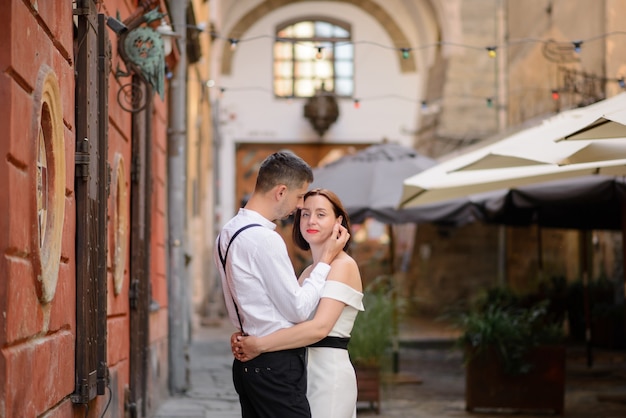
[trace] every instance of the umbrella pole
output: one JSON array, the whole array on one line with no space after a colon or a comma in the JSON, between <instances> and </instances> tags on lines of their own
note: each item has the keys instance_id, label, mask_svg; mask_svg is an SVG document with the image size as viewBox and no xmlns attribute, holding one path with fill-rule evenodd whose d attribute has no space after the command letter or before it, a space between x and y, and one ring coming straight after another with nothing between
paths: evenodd
<instances>
[{"instance_id":1,"label":"umbrella pole","mask_svg":"<svg viewBox=\"0 0 626 418\"><path fill-rule=\"evenodd\" d=\"M507 281L507 232L506 225L499 225L498 228L498 273L497 271L498 276L497 280L499 286L503 287L508 285Z\"/></svg>"},{"instance_id":2,"label":"umbrella pole","mask_svg":"<svg viewBox=\"0 0 626 418\"><path fill-rule=\"evenodd\" d=\"M626 297L626 265L623 264L626 260L626 201L621 201L621 222L622 230L621 228L622 235L623 267L622 267L625 285L624 288L624 294ZM607 395L603 394L599 394L597 397L598 401L614 402L622 404L626 402L626 394ZM626 317L625 322L626 324Z\"/></svg>"},{"instance_id":3,"label":"umbrella pole","mask_svg":"<svg viewBox=\"0 0 626 418\"><path fill-rule=\"evenodd\" d=\"M622 258L622 270L624 277L624 288L623 286L624 297L626 300L626 200L622 200L621 205L621 211L622 241L622 249L623 253ZM624 313L624 327L626 327L626 310Z\"/></svg>"},{"instance_id":4,"label":"umbrella pole","mask_svg":"<svg viewBox=\"0 0 626 418\"><path fill-rule=\"evenodd\" d=\"M392 349L392 364L394 373L399 373L399 332L397 300L397 293L398 291L395 274L395 241L393 227L391 224L387 224L389 240L390 273L392 286L393 286L392 292L393 312L393 320L392 328L393 326Z\"/></svg>"},{"instance_id":5,"label":"umbrella pole","mask_svg":"<svg viewBox=\"0 0 626 418\"><path fill-rule=\"evenodd\" d=\"M543 278L543 264L542 243L542 229L540 225L537 225L537 251L538 263L539 279L542 280Z\"/></svg>"},{"instance_id":6,"label":"umbrella pole","mask_svg":"<svg viewBox=\"0 0 626 418\"><path fill-rule=\"evenodd\" d=\"M621 215L622 237L623 265L622 269L623 271L625 285L624 288L625 297L626 295L626 266L624 266L624 261L626 261L626 201L622 201L621 206ZM600 401L606 401L611 402L622 403L626 402L626 395L622 394L618 394L614 395L598 395L597 399Z\"/></svg>"},{"instance_id":7,"label":"umbrella pole","mask_svg":"<svg viewBox=\"0 0 626 418\"><path fill-rule=\"evenodd\" d=\"M588 243L589 235L589 231L584 230L580 231L581 245L581 260L583 287L583 298L585 318L585 338L586 344L587 366L590 368L593 364L592 346L591 335L591 313L590 306L589 283L589 266L588 253L589 247Z\"/></svg>"},{"instance_id":8,"label":"umbrella pole","mask_svg":"<svg viewBox=\"0 0 626 418\"><path fill-rule=\"evenodd\" d=\"M624 296L626 299L626 200L622 200L621 207L621 216L622 238L622 249L623 253L622 268L624 283ZM626 323L626 317L625 319L625 325Z\"/></svg>"}]
</instances>

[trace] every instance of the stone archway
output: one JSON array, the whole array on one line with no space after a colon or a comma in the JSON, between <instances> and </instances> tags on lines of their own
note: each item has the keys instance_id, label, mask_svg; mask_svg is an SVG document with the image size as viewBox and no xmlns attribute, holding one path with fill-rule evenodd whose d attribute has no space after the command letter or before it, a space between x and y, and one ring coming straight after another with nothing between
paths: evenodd
<instances>
[{"instance_id":1,"label":"stone archway","mask_svg":"<svg viewBox=\"0 0 626 418\"><path fill-rule=\"evenodd\" d=\"M398 50L411 47L410 42L400 27L390 15L380 6L375 2L371 0L333 0L355 5L374 18L388 34L394 45ZM303 0L265 0L264 2L255 7L239 19L227 35L227 39L240 39L250 27L264 16L277 9ZM230 75L233 55L233 51L229 48L223 48L221 64L221 73ZM402 72L407 73L415 72L417 68L414 60L403 59L400 53L397 58Z\"/></svg>"}]
</instances>

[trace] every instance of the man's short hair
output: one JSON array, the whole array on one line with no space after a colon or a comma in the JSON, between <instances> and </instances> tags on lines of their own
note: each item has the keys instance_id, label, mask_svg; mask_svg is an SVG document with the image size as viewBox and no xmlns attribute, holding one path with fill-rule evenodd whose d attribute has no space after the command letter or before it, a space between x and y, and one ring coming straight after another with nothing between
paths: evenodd
<instances>
[{"instance_id":1,"label":"man's short hair","mask_svg":"<svg viewBox=\"0 0 626 418\"><path fill-rule=\"evenodd\" d=\"M278 185L282 184L286 185L289 189L296 189L301 187L306 182L313 183L313 173L311 167L301 158L292 152L285 150L273 153L262 162L256 181L255 191L266 192Z\"/></svg>"}]
</instances>

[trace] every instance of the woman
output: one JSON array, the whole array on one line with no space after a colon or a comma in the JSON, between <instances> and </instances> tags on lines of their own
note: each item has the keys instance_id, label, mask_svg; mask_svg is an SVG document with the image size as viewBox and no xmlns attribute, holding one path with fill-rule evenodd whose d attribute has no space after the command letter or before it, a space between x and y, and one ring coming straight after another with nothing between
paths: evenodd
<instances>
[{"instance_id":1,"label":"woman","mask_svg":"<svg viewBox=\"0 0 626 418\"><path fill-rule=\"evenodd\" d=\"M347 343L358 312L363 310L362 299L362 283L357 264L354 259L345 252L350 242L332 262L330 271L317 309L310 320L262 337L249 337L237 336L238 342L232 347L239 361L249 360L264 352L308 346L307 363L308 384L307 394L313 418L356 418L356 401L357 395L356 376L347 351ZM303 250L311 250L313 264L307 267L300 276L300 280L308 276L318 260L322 245L331 234L335 223L340 223L351 233L347 214L338 197L331 191L324 189L313 189L305 194L303 207L296 212L293 231L293 238L296 245Z\"/></svg>"}]
</instances>

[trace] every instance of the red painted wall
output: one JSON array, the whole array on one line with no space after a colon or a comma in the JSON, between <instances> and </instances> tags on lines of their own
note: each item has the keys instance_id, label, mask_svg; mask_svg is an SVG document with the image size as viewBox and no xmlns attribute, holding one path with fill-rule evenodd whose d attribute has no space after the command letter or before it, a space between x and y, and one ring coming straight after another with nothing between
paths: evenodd
<instances>
[{"instance_id":1,"label":"red painted wall","mask_svg":"<svg viewBox=\"0 0 626 418\"><path fill-rule=\"evenodd\" d=\"M73 405L70 398L75 386L76 287L75 256L76 206L74 192L75 129L74 112L74 56L72 2L62 1L25 2L21 0L0 0L0 42L4 45L0 50L0 123L3 131L0 140L0 298L0 417L85 417L85 405ZM59 273L55 294L50 303L40 303L36 267L37 239L36 168L39 105L36 97L38 78L48 66L58 81L61 103L66 167L65 202ZM149 373L152 407L158 403L160 394L165 393L167 373L167 304L165 230L166 196L165 165L167 105L156 96L153 123L153 201L151 275L153 296L160 306L150 317L150 353L159 359L159 367ZM124 393L129 383L129 284L127 255L123 284L118 296L114 291L111 256L108 263L107 351L113 397L106 416L124 417ZM109 163L113 168L115 158L123 158L126 187L126 211L130 208L131 114L120 108L116 99L118 83L111 73L109 84ZM136 6L135 1L107 0L100 7L100 12L114 16L119 11L123 20ZM100 417L109 397L108 393L89 403L89 417ZM120 64L115 45L117 35L109 31L113 51L112 72Z\"/></svg>"}]
</instances>

